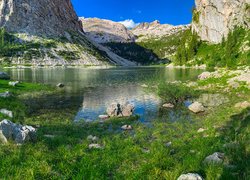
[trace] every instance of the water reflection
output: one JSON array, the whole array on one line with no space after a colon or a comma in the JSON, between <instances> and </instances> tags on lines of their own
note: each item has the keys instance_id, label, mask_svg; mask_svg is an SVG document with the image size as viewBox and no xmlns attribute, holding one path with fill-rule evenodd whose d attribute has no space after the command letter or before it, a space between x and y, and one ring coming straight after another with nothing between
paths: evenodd
<instances>
[{"instance_id":1,"label":"water reflection","mask_svg":"<svg viewBox=\"0 0 250 180\"><path fill-rule=\"evenodd\" d=\"M8 69L7 71L13 79L23 81L32 82L36 82L55 85L59 83L65 84L66 93L65 96L79 97L79 99L82 103L79 111L76 116L76 120L86 119L89 120L95 120L98 116L106 111L106 107L113 102L117 102L121 103L127 101L135 104L135 113L141 115L141 121L149 121L157 116L160 102L156 95L152 93L145 92L141 85L149 81L157 82L162 80L167 81L179 81L194 80L203 70L191 69L170 69L163 67L139 67L137 68L120 68L98 69L76 68L49 68L27 69Z\"/></svg>"}]
</instances>

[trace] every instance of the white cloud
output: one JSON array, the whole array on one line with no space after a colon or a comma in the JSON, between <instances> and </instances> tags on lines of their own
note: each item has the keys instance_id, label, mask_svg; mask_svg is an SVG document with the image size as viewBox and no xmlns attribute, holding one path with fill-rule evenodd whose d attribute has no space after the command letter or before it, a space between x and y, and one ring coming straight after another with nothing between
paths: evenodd
<instances>
[{"instance_id":1,"label":"white cloud","mask_svg":"<svg viewBox=\"0 0 250 180\"><path fill-rule=\"evenodd\" d=\"M139 26L139 23L135 23L132 19L128 19L126 20L118 22L122 24L123 24L126 28L131 29L137 26L138 24Z\"/></svg>"}]
</instances>

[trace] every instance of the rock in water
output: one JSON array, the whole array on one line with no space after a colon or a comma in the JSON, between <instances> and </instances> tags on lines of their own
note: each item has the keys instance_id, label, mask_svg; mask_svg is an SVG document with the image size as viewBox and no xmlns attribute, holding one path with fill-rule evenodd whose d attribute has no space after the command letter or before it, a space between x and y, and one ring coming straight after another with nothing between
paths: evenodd
<instances>
[{"instance_id":1,"label":"rock in water","mask_svg":"<svg viewBox=\"0 0 250 180\"><path fill-rule=\"evenodd\" d=\"M195 102L189 106L188 109L193 112L196 113L204 112L205 110L204 106L200 103L199 102Z\"/></svg>"},{"instance_id":2,"label":"rock in water","mask_svg":"<svg viewBox=\"0 0 250 180\"><path fill-rule=\"evenodd\" d=\"M6 80L10 79L10 76L7 74L3 72L0 72L0 79ZM0 3L1 5L1 1ZM0 17L0 19L1 19L1 18Z\"/></svg>"},{"instance_id":3,"label":"rock in water","mask_svg":"<svg viewBox=\"0 0 250 180\"><path fill-rule=\"evenodd\" d=\"M5 136L3 134L1 129L0 132L0 144L7 144L8 142Z\"/></svg>"},{"instance_id":4,"label":"rock in water","mask_svg":"<svg viewBox=\"0 0 250 180\"><path fill-rule=\"evenodd\" d=\"M0 113L4 114L5 115L11 117L9 118L13 118L13 114L12 111L10 111L6 109L0 109Z\"/></svg>"},{"instance_id":5,"label":"rock in water","mask_svg":"<svg viewBox=\"0 0 250 180\"><path fill-rule=\"evenodd\" d=\"M26 33L31 35L35 35L39 36L41 35L58 37L59 36L64 36L67 32L71 31L75 32L82 31L82 27L74 10L72 4L70 0L28 0L30 1L22 0L10 0L8 1L0 1L0 10L1 14L0 21L0 27L4 27L8 32Z\"/></svg>"},{"instance_id":6,"label":"rock in water","mask_svg":"<svg viewBox=\"0 0 250 180\"><path fill-rule=\"evenodd\" d=\"M111 117L128 117L132 116L132 115L134 111L134 105L130 104L131 103L122 104L116 103L112 103L107 109L107 114Z\"/></svg>"},{"instance_id":7,"label":"rock in water","mask_svg":"<svg viewBox=\"0 0 250 180\"><path fill-rule=\"evenodd\" d=\"M223 153L215 152L214 154L210 155L209 156L205 158L204 163L211 164L219 164L223 163L224 155Z\"/></svg>"},{"instance_id":8,"label":"rock in water","mask_svg":"<svg viewBox=\"0 0 250 180\"><path fill-rule=\"evenodd\" d=\"M101 120L105 120L109 118L109 116L107 115L99 115L99 117Z\"/></svg>"},{"instance_id":9,"label":"rock in water","mask_svg":"<svg viewBox=\"0 0 250 180\"><path fill-rule=\"evenodd\" d=\"M31 140L35 140L36 134L36 129L31 126L21 126L23 125L16 124L8 120L2 120L4 121L0 122L0 131L1 129L3 134L7 139L11 139L13 140L18 144L22 144L27 141Z\"/></svg>"},{"instance_id":10,"label":"rock in water","mask_svg":"<svg viewBox=\"0 0 250 180\"><path fill-rule=\"evenodd\" d=\"M198 174L193 173L189 173L187 174L183 174L176 180L203 180L203 178Z\"/></svg>"}]
</instances>

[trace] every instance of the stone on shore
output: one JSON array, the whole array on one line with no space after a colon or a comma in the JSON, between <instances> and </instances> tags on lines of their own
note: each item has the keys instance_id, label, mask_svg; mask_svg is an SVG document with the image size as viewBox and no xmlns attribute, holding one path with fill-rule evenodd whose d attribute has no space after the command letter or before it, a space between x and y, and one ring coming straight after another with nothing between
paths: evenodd
<instances>
[{"instance_id":1,"label":"stone on shore","mask_svg":"<svg viewBox=\"0 0 250 180\"><path fill-rule=\"evenodd\" d=\"M124 125L120 128L123 130L132 130L133 129L131 125Z\"/></svg>"},{"instance_id":2,"label":"stone on shore","mask_svg":"<svg viewBox=\"0 0 250 180\"><path fill-rule=\"evenodd\" d=\"M57 85L58 88L63 88L65 85L61 83L60 83L58 84Z\"/></svg>"},{"instance_id":3,"label":"stone on shore","mask_svg":"<svg viewBox=\"0 0 250 180\"><path fill-rule=\"evenodd\" d=\"M207 164L219 164L223 163L224 155L224 153L216 152L214 154L210 155L204 159L206 160L202 161Z\"/></svg>"},{"instance_id":4,"label":"stone on shore","mask_svg":"<svg viewBox=\"0 0 250 180\"><path fill-rule=\"evenodd\" d=\"M198 79L203 80L207 79L211 77L211 73L209 72L204 72L198 76Z\"/></svg>"},{"instance_id":5,"label":"stone on shore","mask_svg":"<svg viewBox=\"0 0 250 180\"><path fill-rule=\"evenodd\" d=\"M198 113L206 111L205 110L204 106L200 103L199 102L195 102L189 106L188 107L189 110L195 113Z\"/></svg>"},{"instance_id":6,"label":"stone on shore","mask_svg":"<svg viewBox=\"0 0 250 180\"><path fill-rule=\"evenodd\" d=\"M6 73L4 72L0 72L0 79L5 80L9 80L10 78L10 76Z\"/></svg>"},{"instance_id":7,"label":"stone on shore","mask_svg":"<svg viewBox=\"0 0 250 180\"><path fill-rule=\"evenodd\" d=\"M89 147L89 149L103 149L103 147L99 144L90 144Z\"/></svg>"},{"instance_id":8,"label":"stone on shore","mask_svg":"<svg viewBox=\"0 0 250 180\"><path fill-rule=\"evenodd\" d=\"M164 103L162 107L167 108L174 108L174 105L170 103L166 103L165 105Z\"/></svg>"},{"instance_id":9,"label":"stone on shore","mask_svg":"<svg viewBox=\"0 0 250 180\"><path fill-rule=\"evenodd\" d=\"M92 142L96 142L100 139L96 136L90 135L87 137L87 140Z\"/></svg>"},{"instance_id":10,"label":"stone on shore","mask_svg":"<svg viewBox=\"0 0 250 180\"><path fill-rule=\"evenodd\" d=\"M6 138L3 134L2 130L0 130L0 144L7 144L8 142Z\"/></svg>"},{"instance_id":11,"label":"stone on shore","mask_svg":"<svg viewBox=\"0 0 250 180\"><path fill-rule=\"evenodd\" d=\"M0 131L1 129L3 134L9 141L9 139L13 140L18 144L22 144L26 142L27 141L31 140L35 140L36 134L36 129L31 126L23 126L19 124L16 124L8 120L2 120L4 121L0 122Z\"/></svg>"},{"instance_id":12,"label":"stone on shore","mask_svg":"<svg viewBox=\"0 0 250 180\"><path fill-rule=\"evenodd\" d=\"M13 112L6 109L0 109L0 113L7 116L11 118L13 118Z\"/></svg>"},{"instance_id":13,"label":"stone on shore","mask_svg":"<svg viewBox=\"0 0 250 180\"><path fill-rule=\"evenodd\" d=\"M134 111L134 105L133 105L129 103L124 104L120 104L120 108L121 112L119 114L118 111L119 108L118 107L119 103L113 103L108 107L106 113L107 111L108 116L113 117L128 117L132 116L132 115Z\"/></svg>"},{"instance_id":14,"label":"stone on shore","mask_svg":"<svg viewBox=\"0 0 250 180\"><path fill-rule=\"evenodd\" d=\"M183 174L176 180L203 180L203 179L199 174L193 173L189 173L187 174Z\"/></svg>"},{"instance_id":15,"label":"stone on shore","mask_svg":"<svg viewBox=\"0 0 250 180\"><path fill-rule=\"evenodd\" d=\"M108 119L110 117L107 115L99 115L99 119L104 120Z\"/></svg>"},{"instance_id":16,"label":"stone on shore","mask_svg":"<svg viewBox=\"0 0 250 180\"><path fill-rule=\"evenodd\" d=\"M249 107L250 107L250 103L247 101L243 101L245 102L240 102L236 104L235 103L235 108L245 109Z\"/></svg>"},{"instance_id":17,"label":"stone on shore","mask_svg":"<svg viewBox=\"0 0 250 180\"><path fill-rule=\"evenodd\" d=\"M10 85L8 86L13 86L14 87L20 83L19 81L14 81L16 82L11 82L7 83Z\"/></svg>"},{"instance_id":18,"label":"stone on shore","mask_svg":"<svg viewBox=\"0 0 250 180\"><path fill-rule=\"evenodd\" d=\"M8 92L0 93L0 97L5 98L7 98L11 96L11 93L7 91Z\"/></svg>"}]
</instances>

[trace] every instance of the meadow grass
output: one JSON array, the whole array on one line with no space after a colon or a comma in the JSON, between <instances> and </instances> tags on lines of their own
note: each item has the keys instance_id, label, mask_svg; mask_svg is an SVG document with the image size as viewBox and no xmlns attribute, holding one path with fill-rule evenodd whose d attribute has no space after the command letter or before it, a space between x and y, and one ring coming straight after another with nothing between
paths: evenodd
<instances>
[{"instance_id":1,"label":"meadow grass","mask_svg":"<svg viewBox=\"0 0 250 180\"><path fill-rule=\"evenodd\" d=\"M102 123L98 122L90 123L83 122L75 123L73 121L77 109L68 107L60 109L41 109L31 113L27 110L28 106L24 103L23 93L28 97L33 97L28 95L29 93L49 91L50 92L55 92L54 88L44 85L24 83L16 87L7 87L7 81L0 80L0 92L8 91L13 92L14 96L9 99L0 99L0 108L4 107L14 109L15 115L20 113L22 118L15 117L16 121L38 127L37 138L36 142L29 142L19 147L10 141L7 145L0 145L0 177L4 179L168 179L173 180L178 178L181 174L192 172L198 173L206 179L249 179L250 175L249 169L250 165L249 152L250 154L250 128L249 124L250 118L249 109L242 110L234 108L234 104L241 101L250 100L249 91L234 90L227 94L230 101L216 108L208 108L204 114L192 114L188 112L192 118L188 120L183 117L174 122L170 122L167 117L159 118L151 121L150 126L139 122L137 116L129 118L113 118ZM207 165L202 162L206 157L215 152L221 152L225 153L225 165ZM91 142L86 139L90 135L94 135L99 138L98 143L105 147L102 149L89 149L88 146ZM125 124L130 124L134 127L132 131L122 131L120 127ZM216 84L216 80L209 80L197 83L201 85L206 85L211 82ZM204 127L207 130L198 134L197 130ZM228 143L235 143L234 147L224 147ZM166 146L167 142L172 142L172 146ZM163 110L167 114L172 110Z\"/></svg>"}]
</instances>

